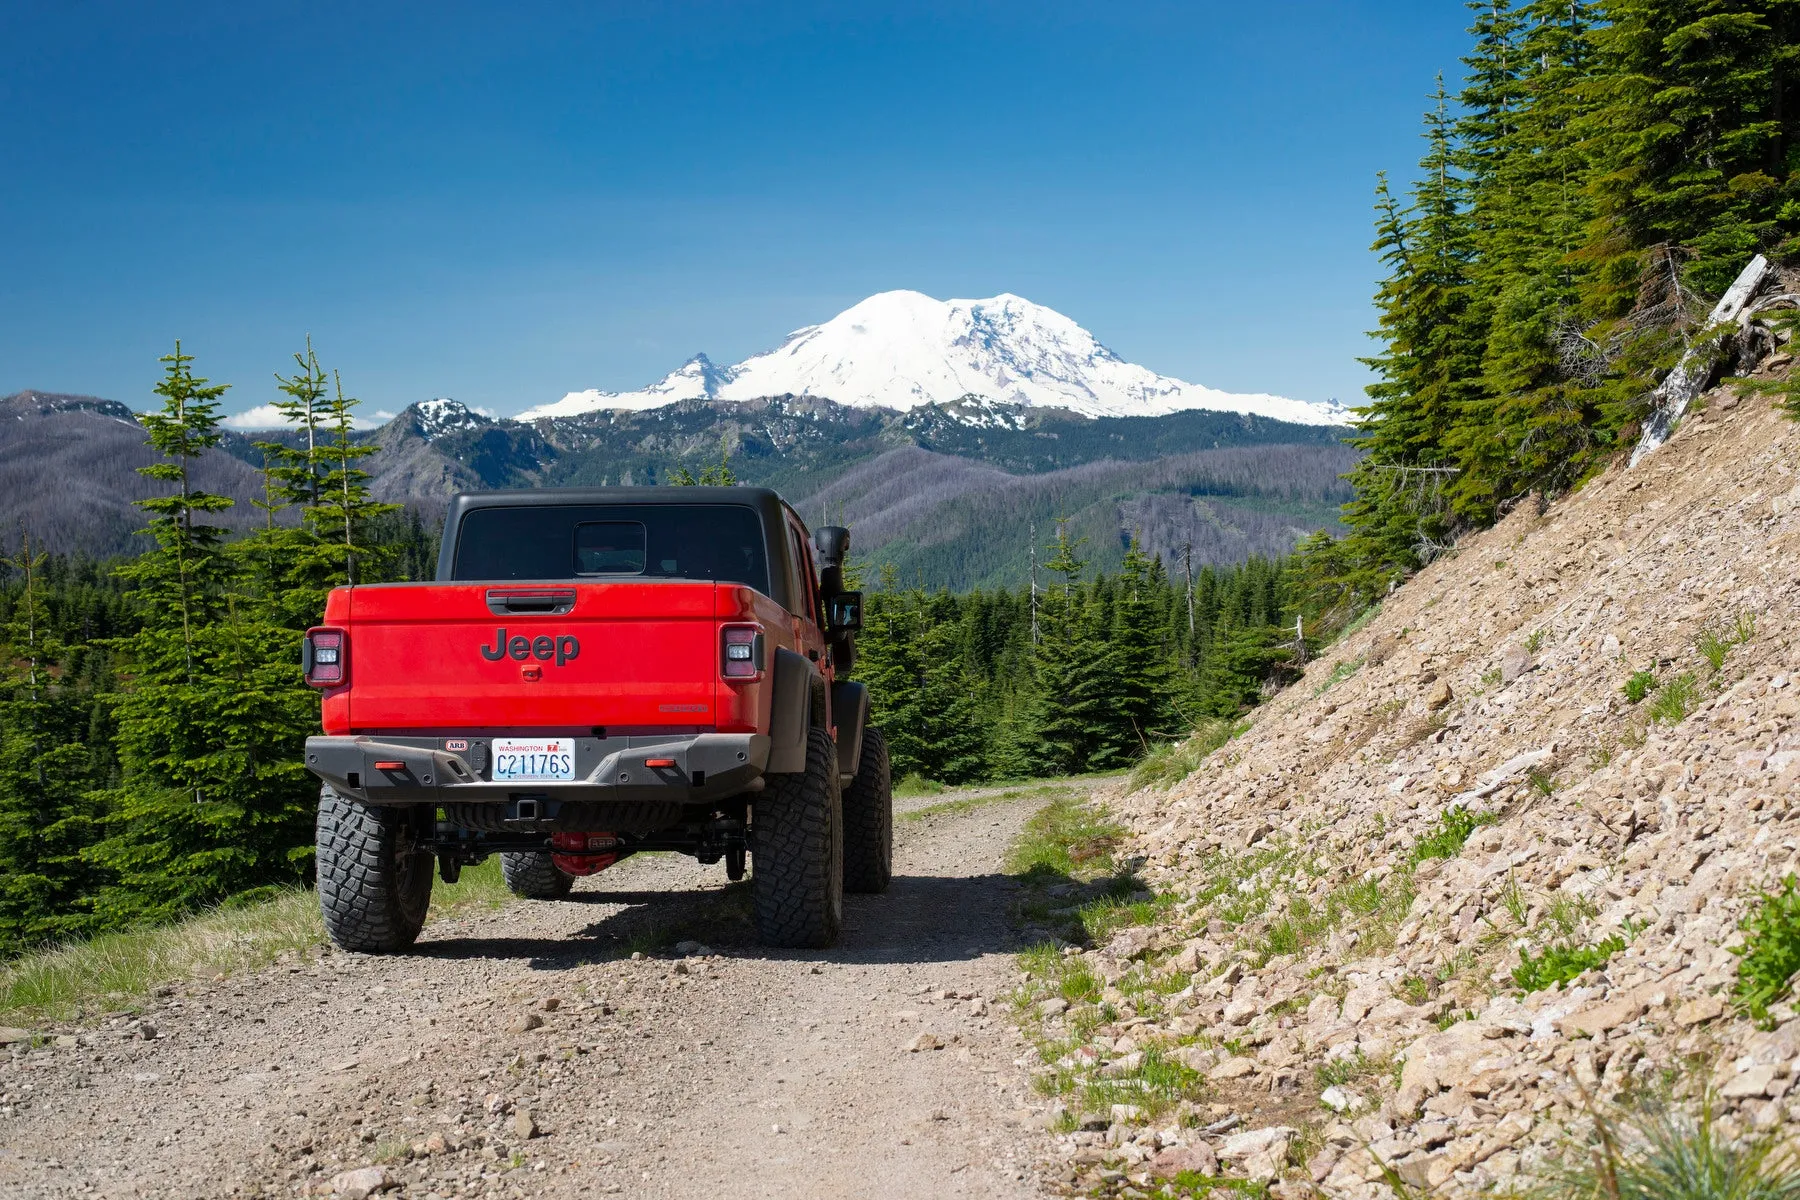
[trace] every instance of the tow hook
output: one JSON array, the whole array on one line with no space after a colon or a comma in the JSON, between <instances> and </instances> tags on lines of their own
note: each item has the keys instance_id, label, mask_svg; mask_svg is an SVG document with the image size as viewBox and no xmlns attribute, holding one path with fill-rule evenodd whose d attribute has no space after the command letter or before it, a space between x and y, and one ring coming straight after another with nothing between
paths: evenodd
<instances>
[{"instance_id":1,"label":"tow hook","mask_svg":"<svg viewBox=\"0 0 1800 1200\"><path fill-rule=\"evenodd\" d=\"M618 861L621 844L619 838L609 833L557 832L551 835L551 857L557 868L566 874L577 876L590 875L609 867Z\"/></svg>"}]
</instances>

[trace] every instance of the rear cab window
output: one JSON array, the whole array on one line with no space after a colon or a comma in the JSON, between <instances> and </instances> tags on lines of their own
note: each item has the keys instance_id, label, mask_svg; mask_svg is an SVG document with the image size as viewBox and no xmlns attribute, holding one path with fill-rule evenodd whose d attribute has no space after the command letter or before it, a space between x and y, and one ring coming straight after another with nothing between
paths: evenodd
<instances>
[{"instance_id":1,"label":"rear cab window","mask_svg":"<svg viewBox=\"0 0 1800 1200\"><path fill-rule=\"evenodd\" d=\"M699 580L739 583L771 595L761 516L748 506L724 504L643 504L635 505L535 505L474 508L464 514L458 528L451 578L457 581L540 580Z\"/></svg>"}]
</instances>

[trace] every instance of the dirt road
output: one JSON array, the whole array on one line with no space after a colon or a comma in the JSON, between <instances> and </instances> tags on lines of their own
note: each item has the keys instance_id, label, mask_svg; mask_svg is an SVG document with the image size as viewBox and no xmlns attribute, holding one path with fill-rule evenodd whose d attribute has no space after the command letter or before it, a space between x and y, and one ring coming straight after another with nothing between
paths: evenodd
<instances>
[{"instance_id":1,"label":"dirt road","mask_svg":"<svg viewBox=\"0 0 1800 1200\"><path fill-rule=\"evenodd\" d=\"M987 797L978 806L898 822L895 884L885 897L849 897L843 944L827 953L764 952L749 937L744 889L682 857L639 857L582 884L570 902L523 904L430 926L415 954L391 959L327 953L221 983L191 987L50 1048L0 1060L0 1193L7 1196L122 1195L175 1196L331 1194L342 1171L380 1165L395 1196L1037 1197L1042 1111L1015 1061L1023 1051L1001 997L1013 982L1002 853L1043 796Z\"/></svg>"}]
</instances>

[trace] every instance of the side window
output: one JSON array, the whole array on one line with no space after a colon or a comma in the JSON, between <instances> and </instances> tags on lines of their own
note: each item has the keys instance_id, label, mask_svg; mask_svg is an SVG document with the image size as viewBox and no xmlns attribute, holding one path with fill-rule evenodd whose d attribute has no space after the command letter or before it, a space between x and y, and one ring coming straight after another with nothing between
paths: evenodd
<instances>
[{"instance_id":1,"label":"side window","mask_svg":"<svg viewBox=\"0 0 1800 1200\"><path fill-rule=\"evenodd\" d=\"M789 523L790 555L793 561L791 581L793 599L793 612L816 622L818 618L817 610L816 587L805 542L797 527Z\"/></svg>"}]
</instances>

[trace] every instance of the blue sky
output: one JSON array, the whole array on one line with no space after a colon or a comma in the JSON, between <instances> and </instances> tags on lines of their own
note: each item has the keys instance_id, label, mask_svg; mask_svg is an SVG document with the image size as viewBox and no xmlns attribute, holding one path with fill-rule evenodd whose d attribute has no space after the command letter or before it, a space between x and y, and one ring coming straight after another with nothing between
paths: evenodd
<instances>
[{"instance_id":1,"label":"blue sky","mask_svg":"<svg viewBox=\"0 0 1800 1200\"><path fill-rule=\"evenodd\" d=\"M583 387L639 388L698 351L733 362L880 289L912 288L943 298L1013 292L1066 312L1127 358L1210 387L1358 401L1376 265L1367 250L1375 172L1407 174L1418 155L1418 118L1437 71L1456 76L1468 12L1457 2L1090 3L523 3L106 3L0 4L0 164L0 394L27 387L98 394L146 408L161 355L179 335L238 410L262 403L304 335L373 409L444 394L506 414Z\"/></svg>"}]
</instances>

